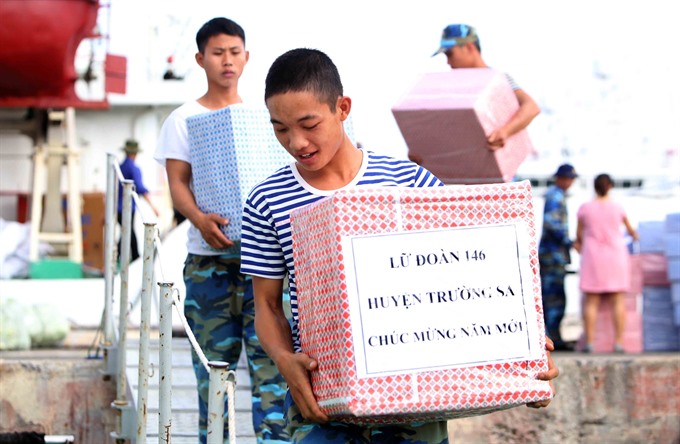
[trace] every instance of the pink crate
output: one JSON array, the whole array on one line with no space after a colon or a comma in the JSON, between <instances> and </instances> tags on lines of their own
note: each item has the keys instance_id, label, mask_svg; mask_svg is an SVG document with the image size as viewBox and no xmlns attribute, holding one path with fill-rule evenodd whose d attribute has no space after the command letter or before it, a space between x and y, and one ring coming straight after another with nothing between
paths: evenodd
<instances>
[{"instance_id":1,"label":"pink crate","mask_svg":"<svg viewBox=\"0 0 680 444\"><path fill-rule=\"evenodd\" d=\"M644 282L643 281L642 254L633 254L630 256L631 274L631 282L630 293L635 294L642 294Z\"/></svg>"},{"instance_id":2,"label":"pink crate","mask_svg":"<svg viewBox=\"0 0 680 444\"><path fill-rule=\"evenodd\" d=\"M625 295L626 318L623 339L623 348L626 353L640 353L643 351L642 328L642 316L641 309L642 305L640 292L630 292ZM615 335L613 321L613 306L610 298L604 296L599 305L593 345L593 352L598 353L608 353L613 352L615 339ZM583 333L579 339L579 348L582 350L586 343L585 333Z\"/></svg>"},{"instance_id":3,"label":"pink crate","mask_svg":"<svg viewBox=\"0 0 680 444\"><path fill-rule=\"evenodd\" d=\"M669 286L670 282L668 279L668 260L664 253L642 253L638 255L639 257L639 265L642 271L642 282L643 286Z\"/></svg>"},{"instance_id":4,"label":"pink crate","mask_svg":"<svg viewBox=\"0 0 680 444\"><path fill-rule=\"evenodd\" d=\"M290 213L302 350L319 362L319 370L312 372L312 385L319 404L326 413L345 422L364 424L439 420L478 415L552 397L549 382L536 380L537 373L547 370L533 203L529 181L515 183L427 188L361 187L345 190ZM439 258L441 267L434 266L434 256L414 254L411 266L394 258L401 249L435 247L451 253L448 243L457 241L459 261ZM382 298L378 292L416 283L456 289L442 300L443 291L429 295L405 288L399 299ZM506 321L514 309L525 314L512 318L524 326L515 325L516 338L509 337L508 322L482 320L474 332L471 324L479 313ZM521 286L499 284L505 268L508 272L507 282L514 282L514 269L520 274ZM389 329L393 344L381 343L388 336L372 334L382 328ZM524 233L516 243L506 233ZM423 326L432 324L431 335L426 337ZM463 245L464 241L475 242L479 249ZM528 351L510 351L519 344ZM485 266L497 271L484 273ZM512 248L501 247L507 241ZM501 257L508 253L512 260Z\"/></svg>"},{"instance_id":5,"label":"pink crate","mask_svg":"<svg viewBox=\"0 0 680 444\"><path fill-rule=\"evenodd\" d=\"M510 119L519 107L516 97L505 74L488 68L474 68L424 74L410 91L392 108L392 112L410 151L422 157L421 164L447 184L466 184L504 182L511 181L520 165L528 155L534 151L527 131L523 130L511 137L503 148L492 152L487 147L487 135Z\"/></svg>"}]
</instances>

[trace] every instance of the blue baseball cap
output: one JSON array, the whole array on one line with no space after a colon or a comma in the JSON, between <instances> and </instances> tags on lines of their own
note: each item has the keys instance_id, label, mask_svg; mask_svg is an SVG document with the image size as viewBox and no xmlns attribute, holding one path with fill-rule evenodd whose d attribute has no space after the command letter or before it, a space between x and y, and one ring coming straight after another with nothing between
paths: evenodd
<instances>
[{"instance_id":1,"label":"blue baseball cap","mask_svg":"<svg viewBox=\"0 0 680 444\"><path fill-rule=\"evenodd\" d=\"M479 38L474 28L471 26L464 24L451 24L444 28L441 38L440 47L433 55L434 56L444 52L454 46L464 44L470 42L478 42Z\"/></svg>"},{"instance_id":2,"label":"blue baseball cap","mask_svg":"<svg viewBox=\"0 0 680 444\"><path fill-rule=\"evenodd\" d=\"M578 173L577 175L575 168L572 165L568 164L564 164L559 166L556 173L555 174L556 177L573 178L578 177Z\"/></svg>"}]
</instances>

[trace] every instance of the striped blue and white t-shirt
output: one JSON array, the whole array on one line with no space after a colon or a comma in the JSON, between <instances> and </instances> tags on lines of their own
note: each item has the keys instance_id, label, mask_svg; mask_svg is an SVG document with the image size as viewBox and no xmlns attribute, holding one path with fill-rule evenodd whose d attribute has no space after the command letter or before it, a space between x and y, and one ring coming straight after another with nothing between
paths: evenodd
<instances>
[{"instance_id":1,"label":"striped blue and white t-shirt","mask_svg":"<svg viewBox=\"0 0 680 444\"><path fill-rule=\"evenodd\" d=\"M333 194L336 190L319 190L308 184L299 174L295 166L292 164L279 170L252 190L244 206L242 228L241 273L273 279L283 279L288 272L292 317L292 335L295 352L300 351L298 331L298 309L291 233L289 216L291 211ZM358 186L381 186L422 187L443 186L442 182L429 171L412 162L375 154L365 150L359 174L342 189Z\"/></svg>"}]
</instances>

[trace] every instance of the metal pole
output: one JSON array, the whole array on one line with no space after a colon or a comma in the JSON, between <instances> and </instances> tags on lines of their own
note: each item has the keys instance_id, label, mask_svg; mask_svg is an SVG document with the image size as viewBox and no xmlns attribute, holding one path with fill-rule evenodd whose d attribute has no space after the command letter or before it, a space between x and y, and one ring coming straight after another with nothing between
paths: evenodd
<instances>
[{"instance_id":1,"label":"metal pole","mask_svg":"<svg viewBox=\"0 0 680 444\"><path fill-rule=\"evenodd\" d=\"M42 205L46 179L45 168L46 170L45 161L46 151L43 146L39 145L35 147L33 157L33 186L31 198L31 224L29 244L29 258L30 262L35 262L39 260L39 240L38 235L41 231L41 226L43 206Z\"/></svg>"},{"instance_id":2,"label":"metal pole","mask_svg":"<svg viewBox=\"0 0 680 444\"><path fill-rule=\"evenodd\" d=\"M122 231L121 239L120 274L121 279L120 292L119 328L118 345L117 394L117 401L122 402L126 402L127 385L126 376L126 341L128 302L128 283L129 278L128 274L130 257L130 248L132 212L132 194L135 183L131 180L123 180L123 187Z\"/></svg>"},{"instance_id":3,"label":"metal pole","mask_svg":"<svg viewBox=\"0 0 680 444\"><path fill-rule=\"evenodd\" d=\"M227 373L229 365L227 362L219 361L208 361L209 371L209 393L208 406L207 429L207 444L222 444L224 431L224 404Z\"/></svg>"},{"instance_id":4,"label":"metal pole","mask_svg":"<svg viewBox=\"0 0 680 444\"><path fill-rule=\"evenodd\" d=\"M228 424L229 444L236 444L236 429L235 406L235 394L236 378L236 374L233 370L229 370L227 374L227 383L226 383L228 403Z\"/></svg>"},{"instance_id":5,"label":"metal pole","mask_svg":"<svg viewBox=\"0 0 680 444\"><path fill-rule=\"evenodd\" d=\"M143 277L141 293L141 309L138 378L137 419L137 435L136 443L146 443L147 410L148 398L150 324L151 308L151 298L153 290L153 270L154 266L153 261L155 252L154 237L156 226L154 223L144 223Z\"/></svg>"},{"instance_id":6,"label":"metal pole","mask_svg":"<svg viewBox=\"0 0 680 444\"><path fill-rule=\"evenodd\" d=\"M68 207L70 227L72 239L69 248L69 256L72 261L82 263L83 259L82 226L80 198L81 198L80 185L79 153L76 146L75 110L72 106L65 109L66 143L66 150L68 186Z\"/></svg>"},{"instance_id":7,"label":"metal pole","mask_svg":"<svg viewBox=\"0 0 680 444\"><path fill-rule=\"evenodd\" d=\"M116 221L117 188L116 159L113 153L107 153L107 183L105 213L105 255L104 259L105 265L104 273L105 285L105 299L103 321L103 341L105 346L110 346L113 342L113 319L112 312L114 285L115 266L115 244L114 240Z\"/></svg>"},{"instance_id":8,"label":"metal pole","mask_svg":"<svg viewBox=\"0 0 680 444\"><path fill-rule=\"evenodd\" d=\"M159 311L159 401L159 424L158 428L159 442L164 443L171 443L171 412L172 378L172 312L173 298L172 300L173 283L167 282L158 282L161 289L161 297Z\"/></svg>"}]
</instances>

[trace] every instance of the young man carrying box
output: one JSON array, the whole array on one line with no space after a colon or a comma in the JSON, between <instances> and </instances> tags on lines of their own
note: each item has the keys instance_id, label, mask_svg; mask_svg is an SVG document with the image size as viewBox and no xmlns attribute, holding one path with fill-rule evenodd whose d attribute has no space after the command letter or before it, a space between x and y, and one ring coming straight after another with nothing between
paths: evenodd
<instances>
[{"instance_id":1,"label":"young man carrying box","mask_svg":"<svg viewBox=\"0 0 680 444\"><path fill-rule=\"evenodd\" d=\"M264 348L274 361L288 384L286 420L293 441L306 443L327 442L448 443L446 421L414 424L366 427L332 421L319 407L312 390L309 374L318 368L318 363L300 351L297 298L290 226L290 211L328 196L340 189L358 186L423 187L442 186L441 182L427 170L409 161L393 159L356 148L344 132L343 123L351 111L351 99L343 94L343 88L336 66L323 52L310 49L294 49L280 56L271 67L266 79L265 100L278 141L294 157L295 163L281 169L253 189L244 207L242 239L242 272L253 276L256 313L256 331ZM292 332L283 310L282 297L283 281L287 274L289 278L293 323ZM551 380L559 374L550 359L550 370L539 375L540 379ZM550 400L531 405L535 407L546 407Z\"/></svg>"},{"instance_id":2,"label":"young man carrying box","mask_svg":"<svg viewBox=\"0 0 680 444\"><path fill-rule=\"evenodd\" d=\"M198 99L189 101L172 112L163 124L155 157L158 162L165 166L174 208L190 220L187 245L188 254L184 264L184 281L186 288L184 313L199 345L208 359L228 362L231 368L236 368L243 347L245 347L252 390L251 396L253 428L259 443L275 443L288 442L288 437L283 430L282 412L285 382L260 345L254 330L254 306L251 280L239 272L240 266L239 252L234 239L227 238L221 228L230 223L215 207L200 206L198 202L214 191L213 187L196 187L197 183L207 182L206 172L198 168L205 159L204 153L195 153L191 147L192 135L186 123L196 116L240 105L242 101L238 91L239 80L249 59L249 53L245 48L245 32L241 26L228 18L216 17L205 23L196 34L197 52L196 61L205 72L208 88L205 94ZM200 443L207 442L209 375L197 354L192 349L192 361L197 380L199 413L198 426ZM225 398L225 416L224 439L228 439L228 406ZM226 144L220 150L227 151Z\"/></svg>"},{"instance_id":3,"label":"young man carrying box","mask_svg":"<svg viewBox=\"0 0 680 444\"><path fill-rule=\"evenodd\" d=\"M433 56L443 53L447 56L447 63L452 69L465 68L488 68L481 54L481 47L478 35L473 27L465 24L452 24L443 29L440 46ZM540 112L540 108L529 94L516 83L513 78L506 74L519 104L519 108L509 121L489 134L487 140L490 149L495 150L503 148L508 138L527 127Z\"/></svg>"}]
</instances>

